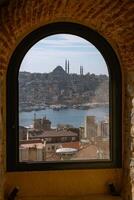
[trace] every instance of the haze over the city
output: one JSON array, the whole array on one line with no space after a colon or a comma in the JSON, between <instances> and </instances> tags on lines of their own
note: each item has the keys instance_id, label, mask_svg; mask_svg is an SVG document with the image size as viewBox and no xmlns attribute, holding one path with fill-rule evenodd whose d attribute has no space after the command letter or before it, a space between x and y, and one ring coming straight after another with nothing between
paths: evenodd
<instances>
[{"instance_id":1,"label":"haze over the city","mask_svg":"<svg viewBox=\"0 0 134 200\"><path fill-rule=\"evenodd\" d=\"M21 64L20 71L36 72L41 73L48 73L52 71L55 67L59 65L63 67L64 69L65 65L65 59L69 60L70 68L70 73L78 73L79 75L80 70L80 66L83 66L83 73L85 74L89 72L89 73L100 74L104 74L108 75L107 65L106 64L104 59L101 54L96 47L83 38L74 35L66 34L57 34L45 38L36 43L27 53L24 58Z\"/></svg>"}]
</instances>

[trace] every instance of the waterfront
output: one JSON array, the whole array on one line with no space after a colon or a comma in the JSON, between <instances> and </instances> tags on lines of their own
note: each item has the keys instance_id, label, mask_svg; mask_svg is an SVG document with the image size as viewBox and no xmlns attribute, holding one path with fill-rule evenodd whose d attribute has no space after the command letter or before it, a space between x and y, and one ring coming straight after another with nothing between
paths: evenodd
<instances>
[{"instance_id":1,"label":"waterfront","mask_svg":"<svg viewBox=\"0 0 134 200\"><path fill-rule=\"evenodd\" d=\"M84 126L85 117L88 116L96 116L96 120L99 121L103 120L107 117L109 116L109 107L107 106L103 106L101 107L91 108L87 110L73 109L72 108L60 110L58 111L48 108L47 108L44 110L35 111L27 112L20 112L19 115L19 125L22 126L28 126L32 124L33 124L34 114L35 112L36 114L36 118L42 118L46 116L52 123L52 127L57 127L58 124L69 124L75 126L73 127L77 127Z\"/></svg>"}]
</instances>

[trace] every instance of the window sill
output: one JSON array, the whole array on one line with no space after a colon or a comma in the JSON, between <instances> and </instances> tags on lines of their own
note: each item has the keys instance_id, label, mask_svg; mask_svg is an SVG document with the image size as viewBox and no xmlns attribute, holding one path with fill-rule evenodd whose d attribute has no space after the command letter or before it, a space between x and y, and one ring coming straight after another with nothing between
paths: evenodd
<instances>
[{"instance_id":1,"label":"window sill","mask_svg":"<svg viewBox=\"0 0 134 200\"><path fill-rule=\"evenodd\" d=\"M113 196L105 194L91 194L84 196L85 195L79 196L61 196L63 197L59 196L58 197L56 196L35 196L29 197L31 196L27 197L29 196L21 196L19 199L19 197L16 199L20 200L18 199L25 200L44 200L42 199L51 200L75 200L73 199L78 200L122 200L122 197L118 196Z\"/></svg>"}]
</instances>

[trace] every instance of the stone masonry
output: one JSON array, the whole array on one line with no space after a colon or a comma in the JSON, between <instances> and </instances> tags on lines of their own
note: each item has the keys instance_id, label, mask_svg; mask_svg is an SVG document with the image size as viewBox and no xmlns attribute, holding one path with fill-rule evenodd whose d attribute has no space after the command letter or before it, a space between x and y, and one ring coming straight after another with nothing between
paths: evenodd
<instances>
[{"instance_id":1,"label":"stone masonry","mask_svg":"<svg viewBox=\"0 0 134 200\"><path fill-rule=\"evenodd\" d=\"M123 176L123 198L127 200L131 199L131 182L133 185L133 173L131 168L131 181L130 178L130 160L134 153L133 142L133 106L132 100L134 97L134 48L134 0L60 0L11 0L0 8L0 200L3 199L5 175L5 160L6 156L5 151L5 142L6 130L5 126L6 116L6 109L5 105L6 95L6 86L5 88L6 73L11 55L20 41L29 33L37 28L49 23L65 21L79 23L91 28L98 32L109 42L116 52L121 65L122 77L122 86L123 84L122 93L123 99L122 108L123 116L122 123L123 151L123 161L124 159L123 168L124 171Z\"/></svg>"}]
</instances>

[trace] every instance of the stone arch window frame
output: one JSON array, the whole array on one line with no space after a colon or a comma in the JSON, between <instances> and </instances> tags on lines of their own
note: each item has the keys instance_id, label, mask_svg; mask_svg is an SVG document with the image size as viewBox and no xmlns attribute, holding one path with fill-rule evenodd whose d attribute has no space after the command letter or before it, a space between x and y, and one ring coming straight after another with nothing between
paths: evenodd
<instances>
[{"instance_id":1,"label":"stone arch window frame","mask_svg":"<svg viewBox=\"0 0 134 200\"><path fill-rule=\"evenodd\" d=\"M122 132L121 134L122 126L122 83L120 65L116 54L109 43L96 31L85 26L80 24L68 22L56 22L41 27L35 30L26 36L19 44L16 48L12 55L8 66L7 77L6 86L7 84L6 99L7 117L6 121L7 127L7 141L6 145L7 155L7 171L34 171L53 170L72 169L107 168L120 168L122 165ZM35 43L44 38L48 36L61 33L66 34L72 34L83 38L92 43L99 51L103 57L107 65L109 73L109 113L110 139L109 137L110 145L110 160L73 161L55 162L49 162L29 163L19 162L19 113L18 109L19 105L18 98L18 74L21 63L24 57L27 52Z\"/></svg>"}]
</instances>

